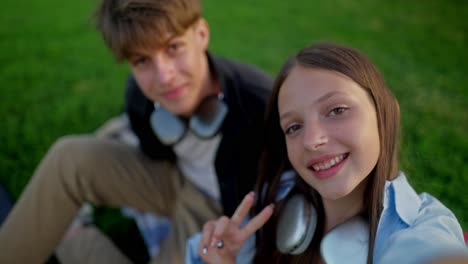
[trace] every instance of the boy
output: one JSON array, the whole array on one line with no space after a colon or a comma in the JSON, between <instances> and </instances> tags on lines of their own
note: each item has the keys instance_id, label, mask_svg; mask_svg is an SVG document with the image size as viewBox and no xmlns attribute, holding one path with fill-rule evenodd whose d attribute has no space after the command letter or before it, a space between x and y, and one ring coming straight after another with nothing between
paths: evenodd
<instances>
[{"instance_id":1,"label":"boy","mask_svg":"<svg viewBox=\"0 0 468 264\"><path fill-rule=\"evenodd\" d=\"M252 189L255 181L263 131L263 113L272 82L269 77L252 67L217 57L207 52L210 35L207 22L202 18L200 0L103 0L97 12L97 25L107 45L118 59L129 63L132 73L127 84L125 107L132 129L139 141L138 148L88 135L64 137L55 143L41 162L13 210L0 230L0 263L27 263L44 262L58 244L82 204L88 202L98 205L132 207L141 212L153 212L171 219L171 230L154 262L167 263L180 262L184 259L185 239L201 229L203 222L223 214L231 215L242 197Z\"/></svg>"}]
</instances>

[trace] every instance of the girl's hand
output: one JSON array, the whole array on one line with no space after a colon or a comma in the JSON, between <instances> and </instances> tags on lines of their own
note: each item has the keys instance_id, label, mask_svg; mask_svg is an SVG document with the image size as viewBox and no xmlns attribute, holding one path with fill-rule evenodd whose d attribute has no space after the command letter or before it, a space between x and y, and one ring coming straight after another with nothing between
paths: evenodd
<instances>
[{"instance_id":1,"label":"girl's hand","mask_svg":"<svg viewBox=\"0 0 468 264\"><path fill-rule=\"evenodd\" d=\"M224 216L221 217L217 220L213 220L206 223L203 228L200 246L199 245L198 252L199 254L206 263L235 263L235 259L241 248L248 238L264 225L271 216L274 208L273 204L266 207L257 215L243 226L240 226L243 220L247 215L254 202L254 193L250 191L245 197L231 218Z\"/></svg>"}]
</instances>

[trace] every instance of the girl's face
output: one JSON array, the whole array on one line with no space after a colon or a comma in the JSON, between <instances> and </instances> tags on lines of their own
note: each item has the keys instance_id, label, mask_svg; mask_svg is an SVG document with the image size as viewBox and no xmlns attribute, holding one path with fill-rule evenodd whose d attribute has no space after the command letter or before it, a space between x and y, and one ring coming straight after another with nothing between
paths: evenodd
<instances>
[{"instance_id":1,"label":"girl's face","mask_svg":"<svg viewBox=\"0 0 468 264\"><path fill-rule=\"evenodd\" d=\"M314 68L295 66L281 87L279 93L278 104L280 119L280 124L285 136L289 160L300 176L312 187L319 192L324 200L335 200L346 197L350 198L356 196L348 196L365 180L375 166L379 157L380 150L379 137L375 107L368 93L356 83L346 76L337 72Z\"/></svg>"}]
</instances>

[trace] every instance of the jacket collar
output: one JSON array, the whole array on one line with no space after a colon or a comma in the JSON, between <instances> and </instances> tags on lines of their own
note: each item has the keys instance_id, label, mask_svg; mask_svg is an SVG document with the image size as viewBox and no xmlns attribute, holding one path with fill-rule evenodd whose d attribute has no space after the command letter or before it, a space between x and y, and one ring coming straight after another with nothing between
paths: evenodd
<instances>
[{"instance_id":1,"label":"jacket collar","mask_svg":"<svg viewBox=\"0 0 468 264\"><path fill-rule=\"evenodd\" d=\"M212 55L210 52L206 51L206 54L208 63L210 78L215 78L217 81L221 92L223 92L225 98L229 95L225 94L227 93L226 87L228 86L228 82L227 75L228 75L227 70L224 66L223 62L216 56Z\"/></svg>"}]
</instances>

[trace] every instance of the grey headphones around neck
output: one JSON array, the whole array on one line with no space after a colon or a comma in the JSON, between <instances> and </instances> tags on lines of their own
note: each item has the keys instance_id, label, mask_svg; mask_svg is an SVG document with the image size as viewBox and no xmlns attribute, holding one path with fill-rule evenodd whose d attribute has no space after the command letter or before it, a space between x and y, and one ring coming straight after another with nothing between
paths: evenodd
<instances>
[{"instance_id":1,"label":"grey headphones around neck","mask_svg":"<svg viewBox=\"0 0 468 264\"><path fill-rule=\"evenodd\" d=\"M178 143L184 136L188 130L201 139L208 139L213 137L218 133L225 118L228 112L228 106L223 102L224 95L221 93L205 98L200 104L195 112L190 118L187 125L182 119L163 108L159 103L155 103L155 108L150 117L150 124L153 131L161 142L166 145L172 145Z\"/></svg>"}]
</instances>

